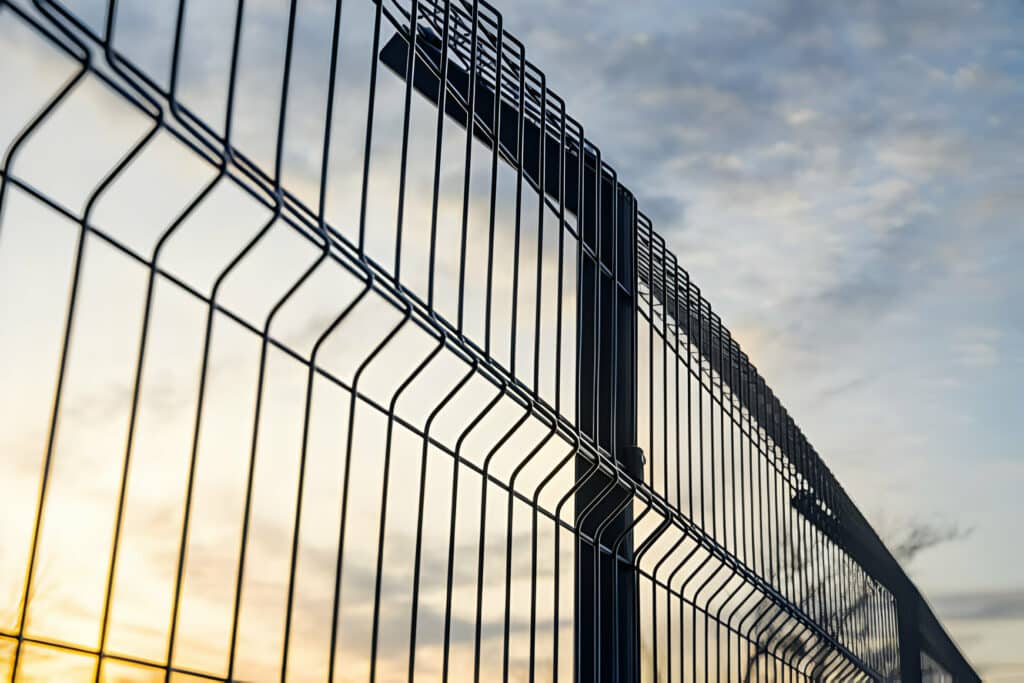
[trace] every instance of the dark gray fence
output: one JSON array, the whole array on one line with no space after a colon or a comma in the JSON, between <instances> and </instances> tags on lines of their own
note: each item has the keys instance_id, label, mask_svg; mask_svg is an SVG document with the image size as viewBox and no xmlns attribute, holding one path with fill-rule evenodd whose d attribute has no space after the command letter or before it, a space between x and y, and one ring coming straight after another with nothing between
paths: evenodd
<instances>
[{"instance_id":1,"label":"dark gray fence","mask_svg":"<svg viewBox=\"0 0 1024 683\"><path fill-rule=\"evenodd\" d=\"M0 263L5 477L0 662L10 679L181 680L919 680L922 650L959 680L977 679L910 583L593 144L489 4L464 0L309 2L18 2L0 1L7 111L0 119L6 147L0 196Z\"/></svg>"}]
</instances>

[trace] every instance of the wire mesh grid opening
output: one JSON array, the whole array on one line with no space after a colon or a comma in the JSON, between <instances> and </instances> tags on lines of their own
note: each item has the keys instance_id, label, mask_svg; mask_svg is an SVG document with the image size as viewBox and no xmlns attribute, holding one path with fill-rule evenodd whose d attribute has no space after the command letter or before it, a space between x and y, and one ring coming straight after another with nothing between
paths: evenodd
<instances>
[{"instance_id":1,"label":"wire mesh grid opening","mask_svg":"<svg viewBox=\"0 0 1024 683\"><path fill-rule=\"evenodd\" d=\"M851 503L626 190L490 5L467 1L349 2L65 2L0 1L3 173L0 194L0 436L5 467L0 568L0 674L11 680L876 680L899 677L894 596L855 561L842 538Z\"/></svg>"}]
</instances>

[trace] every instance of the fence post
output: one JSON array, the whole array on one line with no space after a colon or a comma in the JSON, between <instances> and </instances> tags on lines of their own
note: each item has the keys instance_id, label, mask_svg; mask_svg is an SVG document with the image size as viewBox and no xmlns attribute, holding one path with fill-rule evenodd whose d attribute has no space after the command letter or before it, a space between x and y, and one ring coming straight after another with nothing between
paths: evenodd
<instances>
[{"instance_id":1,"label":"fence post","mask_svg":"<svg viewBox=\"0 0 1024 683\"><path fill-rule=\"evenodd\" d=\"M643 478L643 456L636 446L636 205L634 197L600 169L598 160L586 154L583 177L584 205L580 214L580 236L597 257L584 254L581 270L579 393L581 431L607 450L637 482ZM575 644L577 681L619 681L630 683L639 680L639 626L636 576L630 564L634 547L630 535L622 542L618 566L609 552L595 552L592 544L576 543L576 577ZM611 520L600 537L606 546L628 530L632 519L631 495L622 486L600 495L613 479L606 473L591 474L592 462L580 456L576 464L576 478L588 477L575 496L577 515L592 506L591 512L578 522L578 532L592 538L603 522Z\"/></svg>"},{"instance_id":2,"label":"fence post","mask_svg":"<svg viewBox=\"0 0 1024 683\"><path fill-rule=\"evenodd\" d=\"M502 101L499 130L491 131L486 123L494 119L495 96L492 84L478 76L473 110L477 119L473 133L486 145L501 144L507 149L518 150L518 125L522 125L523 147L517 160L530 184L557 200L561 196L567 210L578 214L578 235L591 250L580 261L578 391L579 429L614 457L636 481L643 479L643 455L636 447L636 200L610 173L603 172L599 160L581 140L579 148L565 150L564 191L558 180L563 144L528 117L520 123L517 108ZM575 628L576 680L589 682L601 679L629 683L639 680L639 631L636 575L630 568L633 546L628 534L620 547L618 568L606 552L595 563L592 545L576 543L575 571ZM577 491L574 501L577 513L592 508L577 532L590 536L626 501L623 488L600 495L612 479L604 471L587 478ZM420 46L433 62L430 69L420 57L413 76L413 87L437 106L440 100L441 46L435 36L423 34ZM398 76L405 79L409 45L406 37L397 32L381 50L380 60ZM470 76L460 64L447 63L447 86L470 100ZM633 518L630 505L606 525L602 536L606 543L626 533ZM451 98L446 99L446 115L465 127L469 113ZM576 464L577 479L590 473L592 463L580 456ZM583 207L576 205L581 182L583 191ZM547 164L539 164L543 149Z\"/></svg>"},{"instance_id":3,"label":"fence post","mask_svg":"<svg viewBox=\"0 0 1024 683\"><path fill-rule=\"evenodd\" d=\"M899 640L900 678L901 683L914 683L922 680L921 657L921 645L918 629L917 604L911 591L904 590L896 593L898 636Z\"/></svg>"}]
</instances>

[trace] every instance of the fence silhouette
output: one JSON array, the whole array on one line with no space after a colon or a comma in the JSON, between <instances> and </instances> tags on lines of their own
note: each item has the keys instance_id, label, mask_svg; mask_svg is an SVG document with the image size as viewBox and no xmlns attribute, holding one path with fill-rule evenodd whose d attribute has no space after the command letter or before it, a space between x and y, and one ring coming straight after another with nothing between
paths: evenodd
<instances>
[{"instance_id":1,"label":"fence silhouette","mask_svg":"<svg viewBox=\"0 0 1024 683\"><path fill-rule=\"evenodd\" d=\"M921 679L921 652L960 680L978 680L925 604L592 142L488 3L465 0L290 2L1 2L5 107L0 129L6 148L0 192L0 307L5 508L0 566L0 670L11 680L483 680L749 681Z\"/></svg>"}]
</instances>

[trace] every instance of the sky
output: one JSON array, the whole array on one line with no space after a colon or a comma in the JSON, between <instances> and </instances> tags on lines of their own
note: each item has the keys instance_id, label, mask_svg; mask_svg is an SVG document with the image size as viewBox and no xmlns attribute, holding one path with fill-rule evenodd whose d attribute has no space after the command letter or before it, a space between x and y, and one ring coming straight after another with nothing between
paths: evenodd
<instances>
[{"instance_id":1,"label":"sky","mask_svg":"<svg viewBox=\"0 0 1024 683\"><path fill-rule=\"evenodd\" d=\"M1019 492L1024 476L1021 380L1024 376L1024 164L1024 42L1024 6L1019 2L896 2L818 3L793 0L717 3L663 1L546 3L527 0L503 6L506 27L526 43L527 51L619 172L659 230L860 508L894 548L916 530L943 541L917 554L906 568L972 663L990 680L1024 680L1024 545L1018 541L1024 508Z\"/></svg>"},{"instance_id":2,"label":"sky","mask_svg":"<svg viewBox=\"0 0 1024 683\"><path fill-rule=\"evenodd\" d=\"M523 0L500 7L506 24L603 153L859 507L891 546L972 663L989 680L1024 680L1024 661L1015 645L1024 640L1024 546L1014 542L1024 511L1019 493L1024 477L1019 379L1024 378L1024 278L1018 265L1024 255L1024 133L1016 123L1024 108L1024 7L1019 3L812 3L544 2ZM116 491L116 467L105 463L82 490L73 463L98 465L97 453L120 448L127 405L144 275L94 249L77 346L80 357L62 431L63 490L88 508ZM8 374L23 391L4 393L6 453L17 452L43 431L51 386L31 381L52 359L63 299L71 252L73 228L16 196L5 209L4 260L4 315L39 326L37 335L0 334ZM141 558L170 558L159 523L181 500L158 493L184 480L183 460L169 460L187 448L195 374L178 378L173 368L195 369L204 312L157 288L159 346L144 404L163 417L139 427L150 473L132 486L152 503L129 533ZM19 160L18 172L73 206L82 206L96 178L146 126L88 82L63 115ZM213 175L162 137L96 208L96 219L145 251L169 219ZM240 109L257 113L238 126L238 139L264 163L273 162L266 125L276 110L263 82L280 61L281 3L257 2L249 30ZM212 479L238 480L252 408L231 398L251 389L258 345L226 330L218 349L240 348L215 363L219 398L211 403L224 432L205 448L230 454ZM169 240L164 262L191 281L212 282L220 259L267 215L218 187L207 204L217 206L182 229L191 235L233 221L201 254L180 237ZM275 228L255 260L225 286L224 298L254 321L265 318L279 287L317 256ZM67 69L9 21L0 28L20 50L2 73L6 89L24 93L0 119L4 145L36 101L28 93L52 91ZM340 106L329 207L339 225L354 220L361 110ZM121 2L121 43L140 63L161 70L169 48L146 37L168 28L173 5ZM323 278L277 321L282 336L308 349L325 324L324 301L358 291L354 282ZM295 95L317 113L323 105L324 2L304 2L299 31L305 78L295 79ZM320 115L292 113L283 174L300 195L315 202L319 158L307 144L322 133ZM269 373L276 411L290 415L263 442L295 445L305 376L283 362ZM64 549L51 562L77 562L102 579L103 563L82 563L91 533L105 533L111 519L97 508L55 541ZM224 51L195 49L205 57L183 64L185 90L203 107L225 69ZM227 520L197 547L212 568L196 585L229 581L231 557L214 551L237 531ZM99 606L56 606L49 623L69 639L84 638ZM295 476L286 458L259 475L264 524L282 504L271 483ZM394 215L394 187L384 180L370 201L371 222ZM129 614L119 637L159 659L161 646L154 634L131 634ZM353 34L342 61L356 73L365 68L366 35ZM404 278L422 279L422 236L409 238ZM336 344L323 354L349 372L366 349ZM311 542L313 586L324 581L332 561ZM238 489L219 501L215 485L205 495L213 518L238 501ZM442 215L458 216L459 183L443 188ZM278 579L284 569L270 543L256 552ZM34 493L25 477L7 481L8 501ZM46 226L63 236L59 244L9 226ZM189 35L208 49L218 34L197 22ZM393 374L416 365L410 351L389 356ZM370 507L379 483L370 473L358 496ZM130 292L125 311L106 310L103 298ZM231 12L206 6L208 26L223 26ZM433 368L428 381L454 381L456 367ZM326 454L318 466L323 483L338 478ZM413 187L430 188L424 167L409 173ZM386 256L394 243L371 238L370 250ZM342 94L362 103L362 90L342 82ZM330 528L309 531L329 548ZM93 136L71 136L76 126L104 131ZM141 560L129 577L156 573ZM87 17L99 3L70 3ZM81 163L50 164L57 152ZM397 159L394 147L377 151L381 159ZM389 323L367 315L366 330ZM408 212L424 216L429 207L418 202ZM543 255L544 272L551 277L551 254ZM325 486L323 506L338 493ZM454 435L457 420L437 429ZM402 93L393 82L381 97ZM550 306L541 310L550 335ZM193 640L203 641L200 615ZM167 610L165 590L154 608ZM29 282L33 299L17 294ZM473 201L487 198L477 183Z\"/></svg>"}]
</instances>

